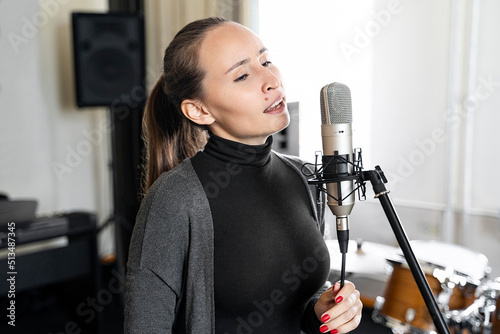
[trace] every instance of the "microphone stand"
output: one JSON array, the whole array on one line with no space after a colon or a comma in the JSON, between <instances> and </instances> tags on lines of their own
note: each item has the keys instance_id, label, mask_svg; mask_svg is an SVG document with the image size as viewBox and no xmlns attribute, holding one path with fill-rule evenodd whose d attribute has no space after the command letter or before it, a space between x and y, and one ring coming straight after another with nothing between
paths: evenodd
<instances>
[{"instance_id":1,"label":"microphone stand","mask_svg":"<svg viewBox=\"0 0 500 334\"><path fill-rule=\"evenodd\" d=\"M359 157L354 162L354 167L355 171L352 175L336 176L329 178L323 178L321 174L328 166L324 166L318 170L316 162L315 167L314 178L308 178L308 184L316 184L318 188L326 192L322 187L323 184L335 182L356 180L358 186L353 192L357 189L363 191L363 198L365 195L365 181L370 181L372 185L376 198L378 198L388 219L396 238L418 287L437 330L441 334L450 334L449 329L439 308L431 289L419 264L417 259L412 250L409 241L389 196L389 191L384 187L387 180L383 172L379 166L375 166L375 170L363 171L361 155L361 149L353 155ZM313 175L307 175L304 173L307 178ZM351 163L348 160L344 163Z\"/></svg>"},{"instance_id":2,"label":"microphone stand","mask_svg":"<svg viewBox=\"0 0 500 334\"><path fill-rule=\"evenodd\" d=\"M444 334L449 334L450 332L442 314L440 311L431 289L419 264L412 250L408 239L389 196L389 191L387 191L384 184L387 180L383 172L379 166L375 166L375 170L362 172L362 178L371 182L375 194L375 198L378 198L393 230L395 236L409 266L418 287L433 321L435 326L439 333Z\"/></svg>"}]
</instances>

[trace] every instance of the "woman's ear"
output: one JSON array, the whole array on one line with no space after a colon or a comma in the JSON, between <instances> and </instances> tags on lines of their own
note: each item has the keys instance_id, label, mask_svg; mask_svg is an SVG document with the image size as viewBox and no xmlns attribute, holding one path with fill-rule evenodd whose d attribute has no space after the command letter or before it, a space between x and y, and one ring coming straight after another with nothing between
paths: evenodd
<instances>
[{"instance_id":1,"label":"woman's ear","mask_svg":"<svg viewBox=\"0 0 500 334\"><path fill-rule=\"evenodd\" d=\"M190 120L197 124L202 125L208 125L212 124L215 120L211 114L204 108L203 104L196 100L187 99L181 102L181 109L184 115Z\"/></svg>"}]
</instances>

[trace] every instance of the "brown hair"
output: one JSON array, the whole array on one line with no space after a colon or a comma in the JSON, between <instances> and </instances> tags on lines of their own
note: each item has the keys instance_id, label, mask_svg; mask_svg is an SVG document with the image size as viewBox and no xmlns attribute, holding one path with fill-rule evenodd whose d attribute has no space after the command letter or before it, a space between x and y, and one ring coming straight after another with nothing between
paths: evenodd
<instances>
[{"instance_id":1,"label":"brown hair","mask_svg":"<svg viewBox=\"0 0 500 334\"><path fill-rule=\"evenodd\" d=\"M146 149L143 192L146 193L149 188L162 173L175 167L183 160L192 156L206 144L206 128L187 119L181 111L181 102L186 99L203 99L202 83L205 73L199 66L198 52L206 32L229 20L218 17L212 17L191 22L179 31L166 49L163 60L163 73L155 84L148 98L143 118L143 138Z\"/></svg>"}]
</instances>

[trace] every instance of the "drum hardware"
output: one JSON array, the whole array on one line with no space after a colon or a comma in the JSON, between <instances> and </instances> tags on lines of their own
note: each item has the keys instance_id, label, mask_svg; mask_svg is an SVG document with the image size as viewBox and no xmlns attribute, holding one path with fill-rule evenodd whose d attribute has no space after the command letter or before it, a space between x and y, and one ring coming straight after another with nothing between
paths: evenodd
<instances>
[{"instance_id":1,"label":"drum hardware","mask_svg":"<svg viewBox=\"0 0 500 334\"><path fill-rule=\"evenodd\" d=\"M412 308L407 309L404 316L405 322L399 320L391 317L386 317L381 311L384 305L385 301L384 297L380 296L376 297L372 314L372 318L375 322L385 326L391 329L394 334L405 334L409 333L416 334L428 334L429 332L417 327L410 325L414 320L417 314L416 310Z\"/></svg>"},{"instance_id":2,"label":"drum hardware","mask_svg":"<svg viewBox=\"0 0 500 334\"><path fill-rule=\"evenodd\" d=\"M477 287L474 295L475 299L470 305L461 309L450 309L444 312L444 316L451 333L456 334L500 334L500 277L495 280L483 282ZM384 306L386 299L380 296L376 298L372 315L374 321L387 327L391 328L393 333L398 334L426 334L435 333L435 330L427 330L410 324L419 316L415 309L410 307L406 309L403 321L387 315L383 313ZM448 308L448 305L439 305L443 309ZM445 298L439 299L441 301L447 300ZM447 287L450 288L454 283Z\"/></svg>"},{"instance_id":3,"label":"drum hardware","mask_svg":"<svg viewBox=\"0 0 500 334\"><path fill-rule=\"evenodd\" d=\"M441 284L441 291L437 297L437 302L440 307L441 311L444 312L449 311L449 306L450 300L454 292L454 288L456 287L457 283L456 275L453 275L453 270L451 267L447 267L443 270L436 268L433 273L433 276L436 277Z\"/></svg>"},{"instance_id":4,"label":"drum hardware","mask_svg":"<svg viewBox=\"0 0 500 334\"><path fill-rule=\"evenodd\" d=\"M480 299L476 299L470 306L463 310L453 310L446 313L446 318L447 318L449 327L451 328L452 332L456 334L461 333L471 333L478 334L483 333L483 323L480 315L480 311L484 305L484 300Z\"/></svg>"},{"instance_id":5,"label":"drum hardware","mask_svg":"<svg viewBox=\"0 0 500 334\"><path fill-rule=\"evenodd\" d=\"M500 328L497 320L498 308L500 304L500 282L498 278L495 280L486 282L478 288L476 294L477 300L481 303L478 309L472 314L472 318L475 320L475 324L479 322L480 329L482 329L481 333L492 334L490 333L496 334L500 333Z\"/></svg>"},{"instance_id":6,"label":"drum hardware","mask_svg":"<svg viewBox=\"0 0 500 334\"><path fill-rule=\"evenodd\" d=\"M459 246L432 241L418 241L411 243L415 248L418 260L423 270L445 320L447 328L454 334L500 334L500 322L498 318L500 299L500 278L493 281L487 281L487 276L490 272L487 259L484 255ZM390 276L383 296L376 297L372 317L375 322L391 328L393 333L406 334L436 333L436 328L432 325L432 320L416 290L415 282L412 278L403 257L394 253L386 259L391 268L385 272Z\"/></svg>"},{"instance_id":7,"label":"drum hardware","mask_svg":"<svg viewBox=\"0 0 500 334\"><path fill-rule=\"evenodd\" d=\"M453 332L453 333L492 334L500 334L500 328L498 322L498 311L500 300L500 285L498 279L497 280L484 282L477 288L475 296L476 300L469 306L462 310L455 310L447 313L446 317L449 319L449 325Z\"/></svg>"},{"instance_id":8,"label":"drum hardware","mask_svg":"<svg viewBox=\"0 0 500 334\"><path fill-rule=\"evenodd\" d=\"M414 309L410 308L409 307L405 313L405 320L407 323L411 323L415 318L416 314L416 311Z\"/></svg>"},{"instance_id":9,"label":"drum hardware","mask_svg":"<svg viewBox=\"0 0 500 334\"><path fill-rule=\"evenodd\" d=\"M462 333L467 334L498 334L500 329L494 325L494 320L497 315L498 292L487 290L482 294L470 305L466 308L461 310L451 310L444 312L445 318L451 333L458 334ZM437 333L433 330L428 330L415 326L411 325L417 315L416 309L410 308L405 310L404 322L395 318L386 316L381 312L385 302L385 298L378 296L375 302L372 317L375 322L390 328L394 334L424 334Z\"/></svg>"},{"instance_id":10,"label":"drum hardware","mask_svg":"<svg viewBox=\"0 0 500 334\"><path fill-rule=\"evenodd\" d=\"M415 319L417 313L415 309L411 308L408 308L405 313L405 332L408 332L411 328L411 326L409 324L413 322Z\"/></svg>"},{"instance_id":11,"label":"drum hardware","mask_svg":"<svg viewBox=\"0 0 500 334\"><path fill-rule=\"evenodd\" d=\"M449 266L443 269L435 268L432 273L432 276L436 278L440 283L441 290L438 294L436 298L442 312L447 312L452 309L463 308L467 306L471 303L470 299L474 297L474 289L478 284L468 277L457 274L455 270ZM487 270L487 267L484 268L484 274Z\"/></svg>"}]
</instances>

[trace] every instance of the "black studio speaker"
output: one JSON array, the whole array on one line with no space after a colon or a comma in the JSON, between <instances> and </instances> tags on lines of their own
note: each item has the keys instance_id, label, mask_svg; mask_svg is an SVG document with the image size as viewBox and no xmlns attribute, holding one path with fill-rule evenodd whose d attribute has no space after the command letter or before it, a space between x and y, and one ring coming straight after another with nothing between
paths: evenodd
<instances>
[{"instance_id":1,"label":"black studio speaker","mask_svg":"<svg viewBox=\"0 0 500 334\"><path fill-rule=\"evenodd\" d=\"M76 99L78 107L93 106L115 106L122 101L127 101L136 88L144 93L145 63L144 21L142 14L130 13L72 13L74 61L76 88Z\"/></svg>"}]
</instances>

